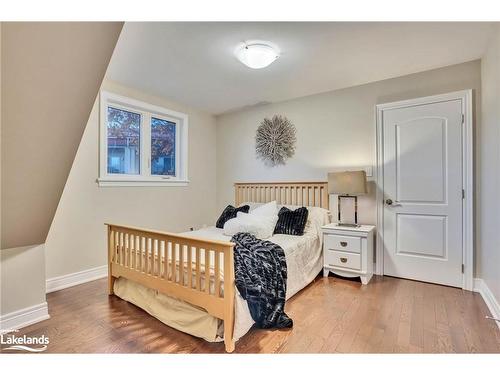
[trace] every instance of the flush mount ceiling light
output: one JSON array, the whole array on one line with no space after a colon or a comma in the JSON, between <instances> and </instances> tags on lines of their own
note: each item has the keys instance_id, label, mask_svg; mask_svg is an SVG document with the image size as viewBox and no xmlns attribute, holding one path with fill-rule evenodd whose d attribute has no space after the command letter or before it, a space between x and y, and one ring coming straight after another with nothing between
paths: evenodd
<instances>
[{"instance_id":1,"label":"flush mount ceiling light","mask_svg":"<svg viewBox=\"0 0 500 375\"><path fill-rule=\"evenodd\" d=\"M235 54L239 61L245 65L253 69L259 69L267 67L279 57L279 52L277 48L266 42L262 42L258 41L260 42L244 43L238 46L235 51Z\"/></svg>"}]
</instances>

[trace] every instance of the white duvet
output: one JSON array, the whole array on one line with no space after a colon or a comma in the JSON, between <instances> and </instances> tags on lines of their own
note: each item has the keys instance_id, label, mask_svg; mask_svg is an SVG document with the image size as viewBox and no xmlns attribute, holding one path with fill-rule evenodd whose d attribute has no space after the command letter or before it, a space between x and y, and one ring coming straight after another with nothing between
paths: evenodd
<instances>
[{"instance_id":1,"label":"white duvet","mask_svg":"<svg viewBox=\"0 0 500 375\"><path fill-rule=\"evenodd\" d=\"M322 268L322 244L321 227L329 222L328 211L319 208L309 207L309 216L307 225L303 236L295 236L278 234L266 239L277 244L283 248L287 263L287 288L286 299L288 299L309 284L318 274ZM252 326L254 322L250 314L247 303L236 290L235 307L234 339L237 340L243 336ZM215 227L209 227L195 231L183 233L193 237L217 240L227 241L231 238L223 234L223 230ZM220 337L217 339L221 340L224 338Z\"/></svg>"}]
</instances>

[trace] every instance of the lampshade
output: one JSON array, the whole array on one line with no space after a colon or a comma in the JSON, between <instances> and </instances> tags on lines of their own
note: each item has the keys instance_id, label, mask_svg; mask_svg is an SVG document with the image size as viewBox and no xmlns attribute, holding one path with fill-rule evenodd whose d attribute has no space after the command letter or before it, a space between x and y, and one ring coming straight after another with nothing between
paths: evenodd
<instances>
[{"instance_id":1,"label":"lampshade","mask_svg":"<svg viewBox=\"0 0 500 375\"><path fill-rule=\"evenodd\" d=\"M362 195L367 194L366 177L365 171L348 171L344 172L336 172L328 174L328 190L330 194L347 195Z\"/></svg>"}]
</instances>

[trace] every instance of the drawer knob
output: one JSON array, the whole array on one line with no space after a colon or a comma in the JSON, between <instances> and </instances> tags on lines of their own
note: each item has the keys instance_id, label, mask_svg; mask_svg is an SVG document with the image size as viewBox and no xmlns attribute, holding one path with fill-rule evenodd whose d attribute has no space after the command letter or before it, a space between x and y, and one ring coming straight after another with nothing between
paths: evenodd
<instances>
[{"instance_id":1,"label":"drawer knob","mask_svg":"<svg viewBox=\"0 0 500 375\"><path fill-rule=\"evenodd\" d=\"M346 263L347 262L347 258L345 257L341 257L340 260L342 263Z\"/></svg>"},{"instance_id":2,"label":"drawer knob","mask_svg":"<svg viewBox=\"0 0 500 375\"><path fill-rule=\"evenodd\" d=\"M341 241L340 244L342 247L346 247L347 246L347 242L343 241Z\"/></svg>"}]
</instances>

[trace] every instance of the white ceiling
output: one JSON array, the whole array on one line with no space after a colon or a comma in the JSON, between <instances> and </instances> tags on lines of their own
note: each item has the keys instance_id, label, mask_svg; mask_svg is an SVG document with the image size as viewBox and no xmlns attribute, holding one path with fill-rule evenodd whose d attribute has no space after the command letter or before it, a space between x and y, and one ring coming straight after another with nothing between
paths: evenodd
<instances>
[{"instance_id":1,"label":"white ceiling","mask_svg":"<svg viewBox=\"0 0 500 375\"><path fill-rule=\"evenodd\" d=\"M159 23L126 23L108 69L108 77L124 84L217 114L264 102L275 102L413 73L481 58L484 52L492 25L488 23L248 23L241 22L223 23L185 23L163 22ZM232 53L238 43L251 39L269 40L281 48L281 57L269 67L259 70L250 69L240 63Z\"/></svg>"}]
</instances>

